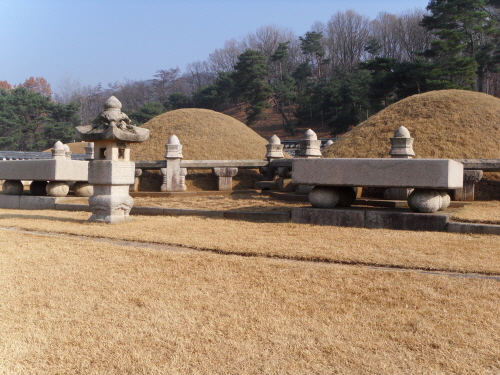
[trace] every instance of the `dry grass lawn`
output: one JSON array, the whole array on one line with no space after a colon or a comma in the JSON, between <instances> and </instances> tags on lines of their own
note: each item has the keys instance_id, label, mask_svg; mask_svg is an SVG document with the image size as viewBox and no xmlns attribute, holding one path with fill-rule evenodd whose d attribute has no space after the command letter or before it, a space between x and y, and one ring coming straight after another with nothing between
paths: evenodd
<instances>
[{"instance_id":1,"label":"dry grass lawn","mask_svg":"<svg viewBox=\"0 0 500 375\"><path fill-rule=\"evenodd\" d=\"M152 217L134 216L132 221L118 225L100 225L86 221L90 215L86 212L0 210L0 226L11 226L28 230L82 235L148 243L178 245L225 254L234 254L304 260L375 265L458 272L472 272L500 275L500 236L482 235L467 235L450 233L379 230L356 228L327 227L287 223L262 223L195 217L158 216Z\"/></svg>"},{"instance_id":2,"label":"dry grass lawn","mask_svg":"<svg viewBox=\"0 0 500 375\"><path fill-rule=\"evenodd\" d=\"M192 197L152 198L142 197L134 198L136 206L151 207L179 208L221 211L229 210L258 212L289 212L293 207L304 206L310 206L310 203L283 201L277 200L265 195L255 192L250 192L246 193L239 193L223 196L220 195Z\"/></svg>"},{"instance_id":3,"label":"dry grass lawn","mask_svg":"<svg viewBox=\"0 0 500 375\"><path fill-rule=\"evenodd\" d=\"M458 210L453 213L452 218L455 221L474 223L496 224L500 225L500 201L490 201L486 202L474 202L474 204L468 205Z\"/></svg>"},{"instance_id":4,"label":"dry grass lawn","mask_svg":"<svg viewBox=\"0 0 500 375\"><path fill-rule=\"evenodd\" d=\"M238 374L372 374L376 373L435 374L466 373L497 374L500 370L500 290L498 281L403 272L373 270L360 267L192 252L181 252L97 242L90 239L57 237L0 229L2 244L0 253L0 374ZM205 221L224 243L225 221L167 218L153 227L147 224L158 219L136 217L131 224L108 226L83 223L82 213L36 212L15 212L2 210L2 226L23 226L59 232L79 232L112 237L127 233L131 239L141 231L140 240L156 240L160 231L176 233L191 232L192 237L207 236L209 247L214 245ZM360 231L356 239L343 237L348 232L338 232L330 245L332 249L347 242L352 248L369 252L371 241L367 231ZM308 244L311 251L317 246L315 237L323 231L304 225L306 234L297 230L289 239L313 235ZM284 240L283 233L299 228L287 226L275 231L276 241L272 241L265 232L259 235L267 238L267 248L273 248L275 242ZM482 242L491 238L457 236L458 241ZM259 247L260 242L247 244L249 238L241 238L238 245ZM406 251L410 256L415 238L408 238ZM250 223L238 223L252 234L257 234ZM388 241L386 231L373 231L383 241ZM304 244L290 241L287 248L295 248ZM435 235L423 234L420 239L430 239ZM398 232L398 237L407 237L408 233ZM450 251L460 244L450 244Z\"/></svg>"}]
</instances>

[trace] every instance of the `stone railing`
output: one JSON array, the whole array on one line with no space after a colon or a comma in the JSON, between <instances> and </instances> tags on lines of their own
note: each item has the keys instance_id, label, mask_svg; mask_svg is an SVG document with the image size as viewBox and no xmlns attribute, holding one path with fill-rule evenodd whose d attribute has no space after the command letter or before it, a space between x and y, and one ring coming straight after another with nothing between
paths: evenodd
<instances>
[{"instance_id":1,"label":"stone railing","mask_svg":"<svg viewBox=\"0 0 500 375\"><path fill-rule=\"evenodd\" d=\"M294 144L296 157L303 158L316 158L321 157L321 149L332 144L332 140L326 142L317 138L316 134L311 130L307 130L302 139L291 142L282 141L276 136L271 137L267 146L267 152L263 159L245 160L183 160L182 153L182 146L176 136L171 137L166 146L165 160L147 161L135 161L135 183L131 187L131 191L138 191L140 178L144 170L160 170L163 176L162 191L186 191L185 179L188 169L211 169L218 181L218 190L232 190L232 178L237 175L239 169L259 169L264 178L257 184L263 189L269 189L307 194L310 188L304 185L295 186L292 182L292 158L284 159L284 153L288 144ZM451 192L452 200L474 201L474 185L482 178L483 172L500 172L500 159L452 159L463 164L464 168L463 188ZM391 139L391 149L389 153L392 158L412 158L414 154L412 149L413 141L407 129L400 127ZM48 159L52 157L51 153L0 151L0 161L38 159ZM389 199L406 199L412 189L393 188L387 190L385 196ZM85 154L66 154L67 157L76 160L93 160L93 144L89 143ZM65 152L69 151L65 146Z\"/></svg>"},{"instance_id":2,"label":"stone railing","mask_svg":"<svg viewBox=\"0 0 500 375\"><path fill-rule=\"evenodd\" d=\"M162 187L162 191L181 191L185 190L184 178L187 173L187 169L211 169L218 180L218 191L232 190L232 178L237 175L239 169L258 169L267 166L270 162L264 159L258 160L180 160L178 167L174 166L170 172L168 160L148 161L135 161L136 175L136 179L140 178L143 170L160 170L164 178L175 172L174 168L179 169L178 178L179 182L175 186L180 190L169 190L165 181ZM136 181L132 190L138 191L139 181Z\"/></svg>"}]
</instances>

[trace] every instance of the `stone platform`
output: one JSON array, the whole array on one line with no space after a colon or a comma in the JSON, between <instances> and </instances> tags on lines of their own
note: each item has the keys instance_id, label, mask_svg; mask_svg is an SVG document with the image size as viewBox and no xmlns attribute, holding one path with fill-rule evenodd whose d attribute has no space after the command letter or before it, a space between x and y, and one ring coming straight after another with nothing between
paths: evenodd
<instances>
[{"instance_id":1,"label":"stone platform","mask_svg":"<svg viewBox=\"0 0 500 375\"><path fill-rule=\"evenodd\" d=\"M354 207L343 209L338 208L330 209L303 207L298 207L291 210L291 219L293 223L335 226L352 227L376 229L390 229L420 231L447 231L450 213L437 213L433 214L423 213L415 213L410 210L400 209L382 209L362 207Z\"/></svg>"},{"instance_id":2,"label":"stone platform","mask_svg":"<svg viewBox=\"0 0 500 375\"><path fill-rule=\"evenodd\" d=\"M0 208L14 209L33 210L56 209L56 204L63 202L65 198L58 197L44 196L18 195L6 195L0 194Z\"/></svg>"},{"instance_id":3,"label":"stone platform","mask_svg":"<svg viewBox=\"0 0 500 375\"><path fill-rule=\"evenodd\" d=\"M326 225L363 228L430 231L443 231L455 233L467 233L500 235L500 225L474 224L455 222L450 222L449 217L451 213L447 212L434 214L425 214L413 213L408 209L392 208L359 207L327 209L320 209L309 207L299 208L293 208L291 212L264 212L220 211L183 209L152 207L133 207L130 215L148 215L197 216L261 222L285 222L305 223L319 225ZM0 194L0 208L9 209L42 210L90 211L89 204L74 204L72 197L45 197L25 195L19 196L11 196Z\"/></svg>"}]
</instances>

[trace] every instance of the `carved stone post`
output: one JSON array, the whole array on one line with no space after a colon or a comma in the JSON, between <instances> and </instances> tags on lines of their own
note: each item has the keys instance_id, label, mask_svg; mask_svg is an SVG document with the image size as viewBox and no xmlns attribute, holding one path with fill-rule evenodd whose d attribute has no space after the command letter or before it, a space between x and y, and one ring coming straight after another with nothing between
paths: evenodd
<instances>
[{"instance_id":1,"label":"carved stone post","mask_svg":"<svg viewBox=\"0 0 500 375\"><path fill-rule=\"evenodd\" d=\"M89 204L92 214L88 221L96 222L115 223L130 220L129 214L134 202L129 193L129 186L134 183L135 169L135 163L130 160L130 143L145 141L149 136L149 129L140 128L130 125L130 119L121 110L122 104L113 96L106 101L104 106L105 110L99 114L92 125L76 126L77 135L84 141L94 142L95 151L93 160L89 160L89 183L94 186L94 193L89 199Z\"/></svg>"},{"instance_id":2,"label":"carved stone post","mask_svg":"<svg viewBox=\"0 0 500 375\"><path fill-rule=\"evenodd\" d=\"M392 158L411 159L415 154L413 150L413 143L414 139L410 135L408 129L401 125L394 133L394 137L390 138L391 146L389 153ZM389 188L385 190L383 195L385 199L392 200L407 200L413 189L409 188Z\"/></svg>"},{"instance_id":3,"label":"carved stone post","mask_svg":"<svg viewBox=\"0 0 500 375\"><path fill-rule=\"evenodd\" d=\"M94 159L94 143L92 142L88 142L86 147L85 148L85 160L90 160Z\"/></svg>"},{"instance_id":4,"label":"carved stone post","mask_svg":"<svg viewBox=\"0 0 500 375\"><path fill-rule=\"evenodd\" d=\"M483 175L483 170L464 170L463 179L462 201L474 201L474 194L475 184L480 181Z\"/></svg>"},{"instance_id":5,"label":"carved stone post","mask_svg":"<svg viewBox=\"0 0 500 375\"><path fill-rule=\"evenodd\" d=\"M312 129L308 129L304 134L302 139L299 142L299 153L298 157L305 158L318 158L322 156L320 149L321 147L321 140L318 140L316 134Z\"/></svg>"},{"instance_id":6,"label":"carved stone post","mask_svg":"<svg viewBox=\"0 0 500 375\"><path fill-rule=\"evenodd\" d=\"M266 151L265 157L269 163L265 166L260 168L260 172L263 176L263 181L258 182L258 185L263 189L269 189L276 190L277 186L276 176L277 172L277 169L271 165L272 161L278 159L284 158L283 150L284 146L281 142L280 138L274 135L268 139L268 143L269 142L266 146Z\"/></svg>"},{"instance_id":7,"label":"carved stone post","mask_svg":"<svg viewBox=\"0 0 500 375\"><path fill-rule=\"evenodd\" d=\"M334 143L333 140L329 139L331 140L329 140L326 142L325 143L323 147L323 149L327 149L329 147Z\"/></svg>"},{"instance_id":8,"label":"carved stone post","mask_svg":"<svg viewBox=\"0 0 500 375\"><path fill-rule=\"evenodd\" d=\"M182 152L182 146L177 136L173 134L169 139L166 145L166 152L164 156L166 159L166 168L161 168L161 172L163 177L163 181L161 187L161 191L165 192L176 191L186 191L185 176L187 173L186 169L180 167L180 162L183 157Z\"/></svg>"},{"instance_id":9,"label":"carved stone post","mask_svg":"<svg viewBox=\"0 0 500 375\"><path fill-rule=\"evenodd\" d=\"M213 168L214 175L215 174L218 178L218 190L221 191L228 191L232 190L232 179L238 172L238 168L230 167L221 167L219 168Z\"/></svg>"},{"instance_id":10,"label":"carved stone post","mask_svg":"<svg viewBox=\"0 0 500 375\"><path fill-rule=\"evenodd\" d=\"M72 153L68 145L66 144L64 144L65 156L66 160L71 160L71 157Z\"/></svg>"},{"instance_id":11,"label":"carved stone post","mask_svg":"<svg viewBox=\"0 0 500 375\"><path fill-rule=\"evenodd\" d=\"M321 140L318 140L316 134L312 129L308 129L304 134L302 139L299 142L299 151L298 158L318 158L322 156L320 149L321 147ZM302 185L297 185L295 189L295 194L306 195L312 190L314 186Z\"/></svg>"},{"instance_id":12,"label":"carved stone post","mask_svg":"<svg viewBox=\"0 0 500 375\"><path fill-rule=\"evenodd\" d=\"M411 158L416 155L413 150L413 143L414 139L410 135L408 129L401 125L394 133L394 137L390 138L391 144L391 149L389 153L391 156L391 158L402 158L407 159Z\"/></svg>"},{"instance_id":13,"label":"carved stone post","mask_svg":"<svg viewBox=\"0 0 500 375\"><path fill-rule=\"evenodd\" d=\"M132 185L130 185L130 191L133 192L139 192L140 178L141 177L143 172L142 169L138 168L135 169L135 173L134 184Z\"/></svg>"},{"instance_id":14,"label":"carved stone post","mask_svg":"<svg viewBox=\"0 0 500 375\"><path fill-rule=\"evenodd\" d=\"M82 197L89 197L93 195L93 186L87 182L83 181L77 181L73 186L73 191L75 196ZM86 151L84 160L90 161L94 159L94 143L89 141L85 147L85 151Z\"/></svg>"}]
</instances>

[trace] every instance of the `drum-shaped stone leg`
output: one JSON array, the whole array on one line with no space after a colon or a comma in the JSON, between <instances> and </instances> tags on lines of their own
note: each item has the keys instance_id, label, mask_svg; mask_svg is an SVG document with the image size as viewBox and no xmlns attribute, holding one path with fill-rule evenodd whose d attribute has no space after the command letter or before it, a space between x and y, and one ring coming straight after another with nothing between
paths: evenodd
<instances>
[{"instance_id":1,"label":"drum-shaped stone leg","mask_svg":"<svg viewBox=\"0 0 500 375\"><path fill-rule=\"evenodd\" d=\"M433 213L438 211L442 205L442 197L440 193L436 190L424 189L415 189L408 198L408 204L411 209L415 212L426 213Z\"/></svg>"},{"instance_id":2,"label":"drum-shaped stone leg","mask_svg":"<svg viewBox=\"0 0 500 375\"><path fill-rule=\"evenodd\" d=\"M47 184L46 191L49 196L59 197L63 197L67 195L69 191L69 186L66 182L60 181L51 181Z\"/></svg>"},{"instance_id":3,"label":"drum-shaped stone leg","mask_svg":"<svg viewBox=\"0 0 500 375\"><path fill-rule=\"evenodd\" d=\"M90 197L93 193L93 185L92 185L87 182L79 181L80 182L75 182L73 189L74 195L80 197Z\"/></svg>"},{"instance_id":4,"label":"drum-shaped stone leg","mask_svg":"<svg viewBox=\"0 0 500 375\"><path fill-rule=\"evenodd\" d=\"M22 195L24 190L24 186L20 180L5 180L3 184L2 189L4 194L7 195Z\"/></svg>"},{"instance_id":5,"label":"drum-shaped stone leg","mask_svg":"<svg viewBox=\"0 0 500 375\"><path fill-rule=\"evenodd\" d=\"M446 191L439 191L440 196L441 194L442 201L439 211L443 211L447 208L448 208L451 202L451 199L449 195Z\"/></svg>"},{"instance_id":6,"label":"drum-shaped stone leg","mask_svg":"<svg viewBox=\"0 0 500 375\"><path fill-rule=\"evenodd\" d=\"M335 187L327 186L316 186L310 191L308 197L309 201L313 207L320 208L331 208L335 207L338 203L341 195L339 189Z\"/></svg>"},{"instance_id":7,"label":"drum-shaped stone leg","mask_svg":"<svg viewBox=\"0 0 500 375\"><path fill-rule=\"evenodd\" d=\"M30 191L32 195L37 196L46 196L47 194L46 187L48 183L47 181L33 181L30 185Z\"/></svg>"},{"instance_id":8,"label":"drum-shaped stone leg","mask_svg":"<svg viewBox=\"0 0 500 375\"><path fill-rule=\"evenodd\" d=\"M340 197L337 205L341 207L349 207L355 202L356 198L356 193L355 188L351 187L339 187L337 188L340 194Z\"/></svg>"}]
</instances>

